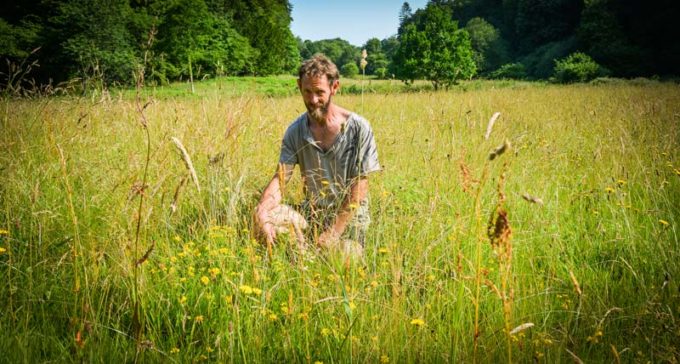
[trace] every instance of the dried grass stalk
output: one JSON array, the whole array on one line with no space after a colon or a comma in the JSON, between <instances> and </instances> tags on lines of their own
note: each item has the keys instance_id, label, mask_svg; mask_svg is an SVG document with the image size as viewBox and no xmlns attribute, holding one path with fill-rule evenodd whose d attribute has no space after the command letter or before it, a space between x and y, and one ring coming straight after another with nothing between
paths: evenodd
<instances>
[{"instance_id":1,"label":"dried grass stalk","mask_svg":"<svg viewBox=\"0 0 680 364\"><path fill-rule=\"evenodd\" d=\"M172 137L172 141L180 152L181 155L186 167L190 174L194 183L196 186L198 191L200 192L200 186L197 175L190 157L187 151L179 139L175 137Z\"/></svg>"},{"instance_id":2,"label":"dried grass stalk","mask_svg":"<svg viewBox=\"0 0 680 364\"><path fill-rule=\"evenodd\" d=\"M527 201L531 203L534 203L542 206L543 204L542 198L541 200L540 198L527 194L529 193L524 193L523 195L522 193L522 198Z\"/></svg>"},{"instance_id":3,"label":"dried grass stalk","mask_svg":"<svg viewBox=\"0 0 680 364\"><path fill-rule=\"evenodd\" d=\"M491 152L489 156L489 160L493 160L497 157L501 155L511 148L511 146L510 142L506 139L503 144L497 147Z\"/></svg>"},{"instance_id":4,"label":"dried grass stalk","mask_svg":"<svg viewBox=\"0 0 680 364\"><path fill-rule=\"evenodd\" d=\"M582 291L580 285L575 276L573 272L570 269L569 273L571 280L574 286L574 288L579 297L580 296L582 295Z\"/></svg>"},{"instance_id":5,"label":"dried grass stalk","mask_svg":"<svg viewBox=\"0 0 680 364\"><path fill-rule=\"evenodd\" d=\"M486 132L484 138L487 141L492 131L494 125L496 121L500 116L500 112L495 112L490 119L487 126Z\"/></svg>"}]
</instances>

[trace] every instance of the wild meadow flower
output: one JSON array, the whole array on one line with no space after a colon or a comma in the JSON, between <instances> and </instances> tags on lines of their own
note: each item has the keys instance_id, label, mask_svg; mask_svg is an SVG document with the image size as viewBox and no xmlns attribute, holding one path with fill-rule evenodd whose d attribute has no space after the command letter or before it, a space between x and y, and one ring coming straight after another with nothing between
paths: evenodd
<instances>
[{"instance_id":1,"label":"wild meadow flower","mask_svg":"<svg viewBox=\"0 0 680 364\"><path fill-rule=\"evenodd\" d=\"M203 315L199 315L194 317L194 321L197 323L202 323L204 321L204 317Z\"/></svg>"},{"instance_id":2,"label":"wild meadow flower","mask_svg":"<svg viewBox=\"0 0 680 364\"><path fill-rule=\"evenodd\" d=\"M9 231L5 229L0 229L0 235L9 235Z\"/></svg>"},{"instance_id":3,"label":"wild meadow flower","mask_svg":"<svg viewBox=\"0 0 680 364\"><path fill-rule=\"evenodd\" d=\"M216 278L216 276L220 273L220 269L215 267L216 268L210 268L208 271L210 274L212 278Z\"/></svg>"},{"instance_id":4,"label":"wild meadow flower","mask_svg":"<svg viewBox=\"0 0 680 364\"><path fill-rule=\"evenodd\" d=\"M187 302L187 297L183 295L183 296L180 297L179 302L179 303L183 305L184 304Z\"/></svg>"},{"instance_id":5,"label":"wild meadow flower","mask_svg":"<svg viewBox=\"0 0 680 364\"><path fill-rule=\"evenodd\" d=\"M176 354L180 352L180 349L176 347L173 347L170 351L171 354Z\"/></svg>"},{"instance_id":6,"label":"wild meadow flower","mask_svg":"<svg viewBox=\"0 0 680 364\"><path fill-rule=\"evenodd\" d=\"M659 219L659 223L665 226L669 226L669 222L665 220L661 219Z\"/></svg>"},{"instance_id":7,"label":"wild meadow flower","mask_svg":"<svg viewBox=\"0 0 680 364\"><path fill-rule=\"evenodd\" d=\"M203 285L208 285L210 281L210 279L206 276L202 276L200 279L201 283L205 284Z\"/></svg>"},{"instance_id":8,"label":"wild meadow flower","mask_svg":"<svg viewBox=\"0 0 680 364\"><path fill-rule=\"evenodd\" d=\"M423 319L417 318L412 320L411 320L410 324L419 327L421 327L425 325L425 321Z\"/></svg>"},{"instance_id":9,"label":"wild meadow flower","mask_svg":"<svg viewBox=\"0 0 680 364\"><path fill-rule=\"evenodd\" d=\"M380 363L382 364L386 364L390 361L388 356L386 355L381 355L380 359Z\"/></svg>"},{"instance_id":10,"label":"wild meadow flower","mask_svg":"<svg viewBox=\"0 0 680 364\"><path fill-rule=\"evenodd\" d=\"M605 188L605 192L610 193L616 192L615 191L615 189L609 186Z\"/></svg>"},{"instance_id":11,"label":"wild meadow flower","mask_svg":"<svg viewBox=\"0 0 680 364\"><path fill-rule=\"evenodd\" d=\"M1 247L0 248L0 255L5 253L7 250L5 248Z\"/></svg>"},{"instance_id":12,"label":"wild meadow flower","mask_svg":"<svg viewBox=\"0 0 680 364\"><path fill-rule=\"evenodd\" d=\"M378 249L378 252L381 254L385 254L389 253L389 249L385 247L382 247Z\"/></svg>"},{"instance_id":13,"label":"wild meadow flower","mask_svg":"<svg viewBox=\"0 0 680 364\"><path fill-rule=\"evenodd\" d=\"M325 337L330 335L331 334L331 330L327 328L322 328L321 333L321 335Z\"/></svg>"}]
</instances>

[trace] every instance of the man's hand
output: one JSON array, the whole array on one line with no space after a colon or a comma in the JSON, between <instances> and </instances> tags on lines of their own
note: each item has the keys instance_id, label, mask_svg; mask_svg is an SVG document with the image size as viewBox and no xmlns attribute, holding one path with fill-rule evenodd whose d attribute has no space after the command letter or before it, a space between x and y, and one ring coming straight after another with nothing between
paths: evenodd
<instances>
[{"instance_id":1,"label":"man's hand","mask_svg":"<svg viewBox=\"0 0 680 364\"><path fill-rule=\"evenodd\" d=\"M267 210L258 208L255 216L257 225L268 246L273 246L276 238L276 230L273 224L270 222L269 213Z\"/></svg>"}]
</instances>

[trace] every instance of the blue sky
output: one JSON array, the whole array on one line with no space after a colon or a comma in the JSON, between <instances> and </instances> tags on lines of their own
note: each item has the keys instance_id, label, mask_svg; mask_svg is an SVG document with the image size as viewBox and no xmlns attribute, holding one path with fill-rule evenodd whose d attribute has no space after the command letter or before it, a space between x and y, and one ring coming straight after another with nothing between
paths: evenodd
<instances>
[{"instance_id":1,"label":"blue sky","mask_svg":"<svg viewBox=\"0 0 680 364\"><path fill-rule=\"evenodd\" d=\"M381 39L397 33L399 12L404 0L289 0L293 7L292 14L293 19L291 27L293 34L303 39L316 40L335 38L339 37L348 41L355 46L361 46L369 39L374 37ZM410 0L409 3L414 11L425 6L428 0Z\"/></svg>"}]
</instances>

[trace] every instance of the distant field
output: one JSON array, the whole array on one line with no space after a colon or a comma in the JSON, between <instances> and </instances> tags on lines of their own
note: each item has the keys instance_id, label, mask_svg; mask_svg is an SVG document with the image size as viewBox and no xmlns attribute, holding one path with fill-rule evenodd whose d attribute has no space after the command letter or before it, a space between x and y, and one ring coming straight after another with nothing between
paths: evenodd
<instances>
[{"instance_id":1,"label":"distant field","mask_svg":"<svg viewBox=\"0 0 680 364\"><path fill-rule=\"evenodd\" d=\"M146 90L139 105L132 90L103 97L2 100L0 149L0 362L289 362L322 363L532 362L677 362L680 358L680 103L680 87L669 82L604 80L596 84L564 86L509 82L467 82L447 92L431 92L424 82L408 93L398 81L365 81L365 94L355 93L362 80L343 81L347 88L335 101L367 117L374 129L384 170L370 179L372 223L363 260L349 261L334 255L299 256L281 243L271 256L252 240L250 213L275 168L282 131L304 109L292 78L226 79L197 83L194 97L186 83ZM196 170L200 192L170 138L177 137L186 148ZM498 222L499 238L490 243L488 221L500 211L505 211L510 228ZM301 197L297 173L287 196L292 203ZM501 112L488 140L483 139L492 113ZM511 147L491 161L490 152L507 140ZM150 145L146 180L147 144L143 120L148 127Z\"/></svg>"}]
</instances>

